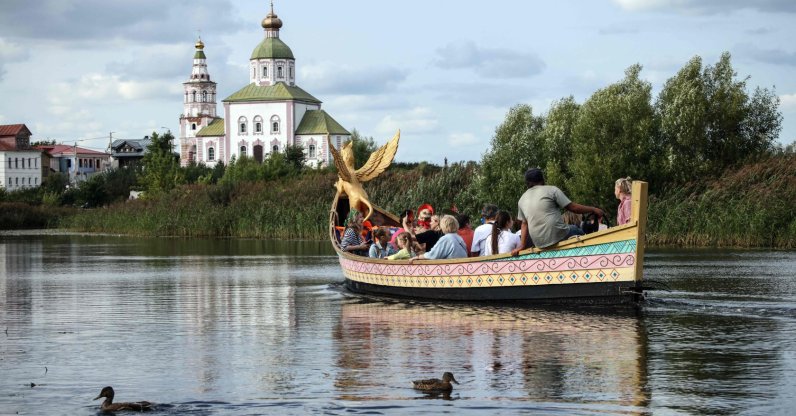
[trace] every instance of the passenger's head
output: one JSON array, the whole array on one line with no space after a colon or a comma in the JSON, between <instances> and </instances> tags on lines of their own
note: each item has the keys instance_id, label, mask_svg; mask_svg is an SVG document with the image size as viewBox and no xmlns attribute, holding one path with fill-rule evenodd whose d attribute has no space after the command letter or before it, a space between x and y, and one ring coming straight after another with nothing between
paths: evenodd
<instances>
[{"instance_id":1,"label":"passenger's head","mask_svg":"<svg viewBox=\"0 0 796 416\"><path fill-rule=\"evenodd\" d=\"M498 211L498 207L496 205L492 204L486 204L482 207L481 214L482 218L489 221L495 220L494 219Z\"/></svg>"},{"instance_id":2,"label":"passenger's head","mask_svg":"<svg viewBox=\"0 0 796 416\"><path fill-rule=\"evenodd\" d=\"M403 232L396 237L396 243L399 249L400 248L405 248L409 246L410 236L408 232Z\"/></svg>"},{"instance_id":3,"label":"passenger's head","mask_svg":"<svg viewBox=\"0 0 796 416\"><path fill-rule=\"evenodd\" d=\"M619 199L623 195L631 195L631 191L632 181L630 177L622 178L615 181L615 196Z\"/></svg>"},{"instance_id":4,"label":"passenger's head","mask_svg":"<svg viewBox=\"0 0 796 416\"><path fill-rule=\"evenodd\" d=\"M357 210L350 210L345 222L345 227L353 228L357 228L361 229L363 222L363 215Z\"/></svg>"},{"instance_id":5,"label":"passenger's head","mask_svg":"<svg viewBox=\"0 0 796 416\"><path fill-rule=\"evenodd\" d=\"M444 215L440 220L440 227L443 233L448 234L457 232L459 228L458 222L454 216L450 215Z\"/></svg>"},{"instance_id":6,"label":"passenger's head","mask_svg":"<svg viewBox=\"0 0 796 416\"><path fill-rule=\"evenodd\" d=\"M434 211L433 207L429 204L424 204L419 207L418 208L417 212L418 220L421 221L429 221L434 213Z\"/></svg>"},{"instance_id":7,"label":"passenger's head","mask_svg":"<svg viewBox=\"0 0 796 416\"><path fill-rule=\"evenodd\" d=\"M537 185L544 185L544 176L542 170L538 168L529 168L525 173L525 181L527 186L530 187Z\"/></svg>"},{"instance_id":8,"label":"passenger's head","mask_svg":"<svg viewBox=\"0 0 796 416\"><path fill-rule=\"evenodd\" d=\"M469 227L470 223L470 217L466 214L457 214L456 218L459 224L459 229L464 229Z\"/></svg>"},{"instance_id":9,"label":"passenger's head","mask_svg":"<svg viewBox=\"0 0 796 416\"><path fill-rule=\"evenodd\" d=\"M430 219L430 224L429 229L434 230L435 230L439 229L440 225L440 216L438 215L432 215Z\"/></svg>"},{"instance_id":10,"label":"passenger's head","mask_svg":"<svg viewBox=\"0 0 796 416\"><path fill-rule=\"evenodd\" d=\"M495 221L491 233L491 238L490 242L493 254L498 254L498 239L500 234L502 230L510 229L513 222L511 216L509 212L504 210L500 210L496 215Z\"/></svg>"},{"instance_id":11,"label":"passenger's head","mask_svg":"<svg viewBox=\"0 0 796 416\"><path fill-rule=\"evenodd\" d=\"M389 229L385 228L378 228L374 233L374 237L379 241L382 246L388 242L390 240L391 236Z\"/></svg>"}]
</instances>

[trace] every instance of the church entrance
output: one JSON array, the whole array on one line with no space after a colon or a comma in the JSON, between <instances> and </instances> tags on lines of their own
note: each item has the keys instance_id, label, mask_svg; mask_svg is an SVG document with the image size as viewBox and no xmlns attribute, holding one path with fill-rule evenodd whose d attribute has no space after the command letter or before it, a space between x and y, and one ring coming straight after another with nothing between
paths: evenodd
<instances>
[{"instance_id":1,"label":"church entrance","mask_svg":"<svg viewBox=\"0 0 796 416\"><path fill-rule=\"evenodd\" d=\"M261 145L255 145L253 148L253 154L254 158L257 163L262 163L263 161L263 146Z\"/></svg>"}]
</instances>

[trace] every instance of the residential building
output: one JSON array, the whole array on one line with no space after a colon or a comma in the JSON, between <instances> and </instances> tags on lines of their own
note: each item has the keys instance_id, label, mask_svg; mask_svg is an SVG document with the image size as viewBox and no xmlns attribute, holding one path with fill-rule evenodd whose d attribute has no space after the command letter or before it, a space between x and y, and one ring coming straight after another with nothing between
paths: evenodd
<instances>
[{"instance_id":1,"label":"residential building","mask_svg":"<svg viewBox=\"0 0 796 416\"><path fill-rule=\"evenodd\" d=\"M49 156L49 161L47 166L49 171L63 173L69 176L71 181L78 182L85 180L94 174L106 171L110 168L110 155L106 153L73 145L57 144L59 145L48 145L36 146L36 148L44 152L44 154Z\"/></svg>"},{"instance_id":2,"label":"residential building","mask_svg":"<svg viewBox=\"0 0 796 416\"><path fill-rule=\"evenodd\" d=\"M24 188L41 186L42 178L42 164L41 151L30 147L30 137L33 133L23 124L15 124L11 125L0 125L0 185L7 190L12 191Z\"/></svg>"},{"instance_id":3,"label":"residential building","mask_svg":"<svg viewBox=\"0 0 796 416\"><path fill-rule=\"evenodd\" d=\"M142 139L128 140L115 140L111 145L111 168L120 168L139 165L147 151L147 148L151 141L149 137L146 136Z\"/></svg>"}]
</instances>

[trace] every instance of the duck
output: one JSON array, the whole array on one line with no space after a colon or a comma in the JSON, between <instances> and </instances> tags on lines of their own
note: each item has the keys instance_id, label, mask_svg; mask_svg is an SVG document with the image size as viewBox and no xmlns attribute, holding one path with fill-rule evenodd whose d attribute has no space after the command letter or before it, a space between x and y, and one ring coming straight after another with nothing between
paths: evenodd
<instances>
[{"instance_id":1,"label":"duck","mask_svg":"<svg viewBox=\"0 0 796 416\"><path fill-rule=\"evenodd\" d=\"M413 381L414 387L412 388L428 393L440 393L451 392L453 387L451 382L459 384L456 380L451 372L445 372L443 375L441 380L435 378L431 379L417 380Z\"/></svg>"},{"instance_id":2,"label":"duck","mask_svg":"<svg viewBox=\"0 0 796 416\"><path fill-rule=\"evenodd\" d=\"M115 395L114 389L110 386L106 386L101 391L99 395L92 400L96 400L105 397L105 401L101 404L100 410L110 412L129 410L134 411L147 411L152 410L153 404L147 401L113 403L114 393Z\"/></svg>"}]
</instances>

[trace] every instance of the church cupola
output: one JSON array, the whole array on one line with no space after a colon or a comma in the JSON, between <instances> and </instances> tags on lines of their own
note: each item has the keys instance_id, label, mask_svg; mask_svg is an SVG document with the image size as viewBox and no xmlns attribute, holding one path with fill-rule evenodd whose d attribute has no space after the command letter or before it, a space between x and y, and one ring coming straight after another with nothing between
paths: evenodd
<instances>
[{"instance_id":1,"label":"church cupola","mask_svg":"<svg viewBox=\"0 0 796 416\"><path fill-rule=\"evenodd\" d=\"M199 130L214 120L216 116L216 83L212 81L208 71L207 60L204 50L205 45L200 37L196 42L192 68L189 79L183 83L184 89L184 110L181 116L181 137L194 137Z\"/></svg>"},{"instance_id":2,"label":"church cupola","mask_svg":"<svg viewBox=\"0 0 796 416\"><path fill-rule=\"evenodd\" d=\"M270 11L262 21L262 26L265 33L264 39L254 49L250 58L250 82L260 86L267 86L274 85L279 82L283 82L291 86L295 86L295 59L291 50L279 37L279 31L283 24L282 20L276 15L273 9L272 1Z\"/></svg>"}]
</instances>

